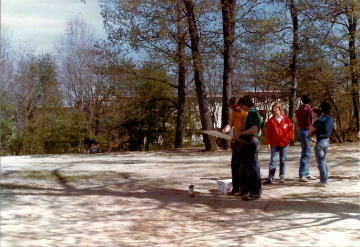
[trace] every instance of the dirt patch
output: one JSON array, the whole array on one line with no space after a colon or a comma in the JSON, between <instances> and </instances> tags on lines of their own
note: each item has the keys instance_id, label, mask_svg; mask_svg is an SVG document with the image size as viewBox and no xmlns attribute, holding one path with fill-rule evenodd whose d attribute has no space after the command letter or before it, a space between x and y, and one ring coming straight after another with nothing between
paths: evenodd
<instances>
[{"instance_id":1,"label":"dirt patch","mask_svg":"<svg viewBox=\"0 0 360 247\"><path fill-rule=\"evenodd\" d=\"M204 152L200 149L182 149L174 151L154 152L134 152L88 155L46 155L1 157L1 246L195 246L360 246L359 195L359 145L355 143L345 145L331 145L327 156L330 186L325 188L313 187L318 180L302 183L297 180L300 154L300 146L293 146L289 148L286 172L286 184L280 184L277 177L273 185L263 185L262 198L256 201L246 202L239 197L228 196L216 190L216 180L231 178L230 163L231 152L227 151L212 153ZM262 147L259 153L262 178L266 179L271 152ZM310 170L313 175L319 176L313 152L310 161ZM188 195L188 187L191 183L195 185L195 195L192 199Z\"/></svg>"}]
</instances>

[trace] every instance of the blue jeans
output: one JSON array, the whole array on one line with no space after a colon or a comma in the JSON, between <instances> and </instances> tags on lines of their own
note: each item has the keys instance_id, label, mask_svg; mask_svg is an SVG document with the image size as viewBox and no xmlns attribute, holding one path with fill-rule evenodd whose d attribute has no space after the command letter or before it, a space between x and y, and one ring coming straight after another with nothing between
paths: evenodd
<instances>
[{"instance_id":1,"label":"blue jeans","mask_svg":"<svg viewBox=\"0 0 360 247\"><path fill-rule=\"evenodd\" d=\"M273 178L275 175L276 170L276 166L278 159L280 153L280 178L284 178L285 174L286 163L286 159L288 150L288 146L282 147L284 146L271 146L271 161L269 165L269 174L268 178Z\"/></svg>"},{"instance_id":2,"label":"blue jeans","mask_svg":"<svg viewBox=\"0 0 360 247\"><path fill-rule=\"evenodd\" d=\"M262 191L261 184L261 180L260 167L258 157L258 152L260 148L260 143L258 138L257 137L255 138L250 138L245 140L249 142L249 144L244 144L245 152L245 159L246 165L248 169L248 184L251 196L252 195L261 195Z\"/></svg>"},{"instance_id":3,"label":"blue jeans","mask_svg":"<svg viewBox=\"0 0 360 247\"><path fill-rule=\"evenodd\" d=\"M316 159L318 166L318 167L320 174L320 182L328 182L328 171L326 162L325 158L328 150L329 144L329 138L325 139L321 139L317 141L315 146L314 149Z\"/></svg>"},{"instance_id":4,"label":"blue jeans","mask_svg":"<svg viewBox=\"0 0 360 247\"><path fill-rule=\"evenodd\" d=\"M307 145L307 142L309 142L309 133L308 135L309 130L305 129L300 129L299 132L299 136L301 143L301 155L299 169L299 176L300 178L310 174L309 169L308 162L310 157L311 151L311 149L309 145Z\"/></svg>"},{"instance_id":5,"label":"blue jeans","mask_svg":"<svg viewBox=\"0 0 360 247\"><path fill-rule=\"evenodd\" d=\"M91 150L90 153L90 154L94 154L99 152L99 149L97 148L95 148Z\"/></svg>"}]
</instances>

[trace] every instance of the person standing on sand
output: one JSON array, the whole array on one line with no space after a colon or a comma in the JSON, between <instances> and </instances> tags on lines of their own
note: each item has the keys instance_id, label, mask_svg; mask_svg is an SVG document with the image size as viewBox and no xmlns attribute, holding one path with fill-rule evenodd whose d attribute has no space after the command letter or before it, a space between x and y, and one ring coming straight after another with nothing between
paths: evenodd
<instances>
[{"instance_id":1,"label":"person standing on sand","mask_svg":"<svg viewBox=\"0 0 360 247\"><path fill-rule=\"evenodd\" d=\"M283 114L282 109L279 103L272 104L272 109L273 117L268 120L266 131L266 143L270 151L271 149L271 160L269 166L269 173L268 177L263 184L272 184L275 174L277 161L280 153L280 178L279 183L285 183L285 176L286 160L289 144L293 137L293 126L290 119L285 115Z\"/></svg>"},{"instance_id":2,"label":"person standing on sand","mask_svg":"<svg viewBox=\"0 0 360 247\"><path fill-rule=\"evenodd\" d=\"M310 136L314 131L316 133L317 141L314 148L314 151L320 174L320 182L315 184L315 186L320 187L325 187L329 184L328 179L328 171L326 162L325 158L328 150L329 144L329 140L330 136L333 126L333 119L329 116L330 108L330 104L326 102L321 105L322 116L316 120L311 128L310 128L309 132Z\"/></svg>"},{"instance_id":3,"label":"person standing on sand","mask_svg":"<svg viewBox=\"0 0 360 247\"><path fill-rule=\"evenodd\" d=\"M312 108L308 105L312 102L312 98L310 94L303 94L301 98L303 104L296 110L296 124L299 129L299 137L301 144L301 155L299 167L299 182L308 182L308 178L314 180L317 178L310 175L308 163L310 156L311 152L311 148L308 144L309 140L309 130L312 125Z\"/></svg>"},{"instance_id":4,"label":"person standing on sand","mask_svg":"<svg viewBox=\"0 0 360 247\"><path fill-rule=\"evenodd\" d=\"M244 161L245 157L244 156L244 151L242 143L237 141L232 141L232 157L231 162L232 180L233 190L227 194L237 196L245 195L248 191L247 184L246 167ZM224 128L220 130L223 133L228 133L234 126L234 135L244 129L245 121L248 113L242 110L237 101L236 97L232 97L229 99L228 106L232 111L230 116L230 120Z\"/></svg>"},{"instance_id":5,"label":"person standing on sand","mask_svg":"<svg viewBox=\"0 0 360 247\"><path fill-rule=\"evenodd\" d=\"M244 144L245 156L245 161L249 174L248 188L250 193L242 198L244 200L254 200L260 198L262 193L260 167L258 159L258 152L260 148L260 142L258 137L261 129L261 118L255 107L254 107L252 98L249 96L245 96L239 99L239 105L243 110L248 112L247 118L246 118L244 130L233 135L236 140L241 136L247 143Z\"/></svg>"}]
</instances>

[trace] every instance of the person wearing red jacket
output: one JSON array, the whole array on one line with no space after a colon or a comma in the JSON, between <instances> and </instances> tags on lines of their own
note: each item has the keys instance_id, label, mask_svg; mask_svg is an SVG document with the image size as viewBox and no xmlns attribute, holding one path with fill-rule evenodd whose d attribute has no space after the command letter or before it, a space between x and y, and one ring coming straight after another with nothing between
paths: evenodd
<instances>
[{"instance_id":1,"label":"person wearing red jacket","mask_svg":"<svg viewBox=\"0 0 360 247\"><path fill-rule=\"evenodd\" d=\"M279 103L272 104L272 109L273 117L268 120L266 131L266 143L270 151L271 149L271 160L269 166L269 175L264 184L272 184L275 174L276 170L276 166L279 154L280 154L280 183L285 183L285 176L286 160L289 144L293 137L293 133L294 129L291 120L287 116L283 114L282 109Z\"/></svg>"}]
</instances>

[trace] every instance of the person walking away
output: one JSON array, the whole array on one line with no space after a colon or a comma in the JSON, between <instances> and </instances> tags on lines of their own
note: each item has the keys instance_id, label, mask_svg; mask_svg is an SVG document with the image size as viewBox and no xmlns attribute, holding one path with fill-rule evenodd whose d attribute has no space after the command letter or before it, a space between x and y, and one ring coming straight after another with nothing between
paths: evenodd
<instances>
[{"instance_id":1,"label":"person walking away","mask_svg":"<svg viewBox=\"0 0 360 247\"><path fill-rule=\"evenodd\" d=\"M289 117L283 114L282 109L279 103L272 104L272 109L273 117L268 120L266 131L266 142L268 149L271 150L271 160L269 166L269 173L268 177L263 184L273 184L273 179L275 175L276 170L276 166L279 155L280 157L280 172L279 176L280 178L279 183L285 183L285 178L286 160L289 144L293 137L293 126Z\"/></svg>"},{"instance_id":2,"label":"person walking away","mask_svg":"<svg viewBox=\"0 0 360 247\"><path fill-rule=\"evenodd\" d=\"M232 157L231 161L232 181L233 188L231 192L228 193L228 195L233 195L238 196L245 195L249 190L247 187L247 176L246 167L244 163L244 151L242 143L238 141L232 141ZM230 132L231 128L234 128L234 134L244 129L245 123L246 118L248 113L242 110L237 101L235 97L230 97L228 104L229 108L232 110L228 124L220 131L226 133Z\"/></svg>"},{"instance_id":3,"label":"person walking away","mask_svg":"<svg viewBox=\"0 0 360 247\"><path fill-rule=\"evenodd\" d=\"M325 102L321 106L322 116L315 121L313 125L309 130L309 134L316 133L317 141L314 148L314 151L320 174L320 182L316 183L315 182L315 186L320 187L325 187L329 184L328 177L328 171L326 161L326 155L328 150L329 144L330 136L333 126L333 120L329 114L331 108L329 103Z\"/></svg>"},{"instance_id":4,"label":"person walking away","mask_svg":"<svg viewBox=\"0 0 360 247\"><path fill-rule=\"evenodd\" d=\"M239 99L239 105L243 110L248 112L247 118L246 118L244 130L235 134L234 135L235 140L241 136L247 143L244 144L245 158L245 162L248 170L249 176L248 187L250 193L242 198L244 200L254 200L260 198L262 193L260 167L258 157L258 152L260 148L260 142L258 137L261 127L261 118L255 107L254 107L252 98L249 96L245 96Z\"/></svg>"},{"instance_id":5,"label":"person walking away","mask_svg":"<svg viewBox=\"0 0 360 247\"><path fill-rule=\"evenodd\" d=\"M312 99L311 95L306 93L302 95L301 99L303 104L296 110L296 124L300 132L298 133L301 144L301 155L299 167L299 181L304 182L308 182L308 178L314 180L317 178L311 175L310 174L308 163L310 157L311 151L311 147L307 144L309 141L309 130L312 125L312 110L309 104L311 103Z\"/></svg>"}]
</instances>

